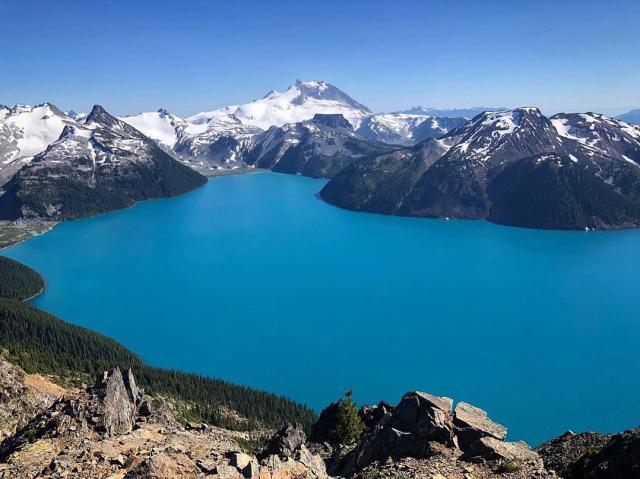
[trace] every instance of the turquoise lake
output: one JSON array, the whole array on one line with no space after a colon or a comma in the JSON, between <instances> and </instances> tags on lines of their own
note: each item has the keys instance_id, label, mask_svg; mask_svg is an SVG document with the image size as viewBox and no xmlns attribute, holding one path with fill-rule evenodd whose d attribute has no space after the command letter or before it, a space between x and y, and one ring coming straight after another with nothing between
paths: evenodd
<instances>
[{"instance_id":1,"label":"turquoise lake","mask_svg":"<svg viewBox=\"0 0 640 479\"><path fill-rule=\"evenodd\" d=\"M640 424L640 230L609 232L560 232L510 228L479 221L451 221L390 217L345 211L326 204L315 197L325 182L302 177L264 173L214 178L205 187L178 198L146 202L129 209L59 225L50 232L2 252L42 272L49 287L32 303L70 322L83 325L115 338L153 365L194 371L286 395L318 410L350 388L359 404L385 399L395 404L406 390L420 390L464 400L487 410L492 418L508 426L510 439L523 439L535 444L567 430L617 431Z\"/></svg>"}]
</instances>

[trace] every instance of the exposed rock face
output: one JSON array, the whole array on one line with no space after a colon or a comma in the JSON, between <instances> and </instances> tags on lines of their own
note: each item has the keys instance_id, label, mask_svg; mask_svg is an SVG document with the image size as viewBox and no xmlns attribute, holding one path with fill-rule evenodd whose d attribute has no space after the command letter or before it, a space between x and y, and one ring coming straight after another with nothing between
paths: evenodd
<instances>
[{"instance_id":1,"label":"exposed rock face","mask_svg":"<svg viewBox=\"0 0 640 479\"><path fill-rule=\"evenodd\" d=\"M135 422L138 397L139 393L135 384L132 372L129 370L127 376L128 380L126 385L120 370L116 368L109 374L105 373L101 386L97 390L98 394L102 401L103 416L103 426L108 436L125 434L131 431Z\"/></svg>"},{"instance_id":2,"label":"exposed rock face","mask_svg":"<svg viewBox=\"0 0 640 479\"><path fill-rule=\"evenodd\" d=\"M337 474L361 476L366 471L379 467L391 461L395 463L407 460L423 460L435 467L431 470L447 472L445 465L460 461L469 465L450 468L449 473L466 468L481 468L485 470L498 470L501 464L513 463L526 474L536 473L541 477L554 477L551 473L546 473L542 459L523 442L505 442L507 429L489 419L486 412L462 401L453 410L453 399L436 396L422 392L412 392L404 395L394 408L384 402L372 407L363 407L360 413L367 427L365 433L354 449L337 458L335 453L329 457L330 470ZM330 406L321 415L314 431L330 429L330 418L334 407ZM532 477L526 475L516 477Z\"/></svg>"},{"instance_id":3,"label":"exposed rock face","mask_svg":"<svg viewBox=\"0 0 640 479\"><path fill-rule=\"evenodd\" d=\"M464 449L483 437L492 437L501 441L505 440L507 433L507 428L490 420L486 412L465 402L460 402L455 409L455 414L454 425L456 429L456 434L459 439L460 447Z\"/></svg>"}]
</instances>

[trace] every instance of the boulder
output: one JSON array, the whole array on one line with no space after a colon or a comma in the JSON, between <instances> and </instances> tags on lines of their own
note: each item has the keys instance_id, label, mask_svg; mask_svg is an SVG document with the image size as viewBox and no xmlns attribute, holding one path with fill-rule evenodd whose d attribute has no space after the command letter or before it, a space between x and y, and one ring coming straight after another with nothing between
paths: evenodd
<instances>
[{"instance_id":1,"label":"boulder","mask_svg":"<svg viewBox=\"0 0 640 479\"><path fill-rule=\"evenodd\" d=\"M459 446L462 450L466 450L470 446L476 441L483 437L492 437L501 441L505 439L507 434L507 428L489 419L486 412L481 409L464 402L460 402L455 408L454 417L454 422L455 433L458 439Z\"/></svg>"},{"instance_id":2,"label":"boulder","mask_svg":"<svg viewBox=\"0 0 640 479\"><path fill-rule=\"evenodd\" d=\"M479 439L470 446L464 453L461 458L466 461L472 462L491 461L514 462L521 464L543 464L540 456L535 452L523 441L513 442L506 442L492 437L488 436Z\"/></svg>"},{"instance_id":3,"label":"boulder","mask_svg":"<svg viewBox=\"0 0 640 479\"><path fill-rule=\"evenodd\" d=\"M233 452L228 454L229 460L229 464L237 468L242 471L250 464L253 459L250 455L240 452Z\"/></svg>"},{"instance_id":4,"label":"boulder","mask_svg":"<svg viewBox=\"0 0 640 479\"><path fill-rule=\"evenodd\" d=\"M301 445L294 453L291 457L284 457L277 455L273 455L263 459L258 472L257 479L328 479L324 461L318 456L313 454L307 449L305 445ZM252 475L247 478L254 479Z\"/></svg>"},{"instance_id":5,"label":"boulder","mask_svg":"<svg viewBox=\"0 0 640 479\"><path fill-rule=\"evenodd\" d=\"M197 469L194 463L189 457L182 453L174 453L164 452L151 457L143 461L136 467L129 471L124 477L126 479L196 479L198 475Z\"/></svg>"},{"instance_id":6,"label":"boulder","mask_svg":"<svg viewBox=\"0 0 640 479\"><path fill-rule=\"evenodd\" d=\"M453 400L446 397L440 397L421 392L412 392L404 395L400 402L394 409L387 423L398 430L411 433L415 439L423 441L435 441L452 446L457 446L456 437L454 433L452 408Z\"/></svg>"},{"instance_id":7,"label":"boulder","mask_svg":"<svg viewBox=\"0 0 640 479\"><path fill-rule=\"evenodd\" d=\"M253 461L249 462L243 470L245 477L254 479L256 472L259 479L323 479L328 478L324 461L319 455L311 453L305 444L306 436L301 427L287 424L272 437L265 448L258 454L259 468L252 467ZM232 461L243 461L244 458L236 457Z\"/></svg>"},{"instance_id":8,"label":"boulder","mask_svg":"<svg viewBox=\"0 0 640 479\"><path fill-rule=\"evenodd\" d=\"M221 464L216 467L215 473L219 479L243 479L244 477L242 473L235 467L231 465Z\"/></svg>"},{"instance_id":9,"label":"boulder","mask_svg":"<svg viewBox=\"0 0 640 479\"><path fill-rule=\"evenodd\" d=\"M259 453L258 458L261 460L270 456L288 457L292 457L297 449L304 445L306 439L306 435L300 426L296 425L286 424L283 428L276 433L269 441L265 448Z\"/></svg>"}]
</instances>

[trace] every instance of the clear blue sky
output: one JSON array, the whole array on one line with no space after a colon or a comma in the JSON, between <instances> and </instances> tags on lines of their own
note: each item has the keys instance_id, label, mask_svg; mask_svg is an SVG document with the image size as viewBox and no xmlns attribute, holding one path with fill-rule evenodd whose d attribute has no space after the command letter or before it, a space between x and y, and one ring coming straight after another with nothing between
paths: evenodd
<instances>
[{"instance_id":1,"label":"clear blue sky","mask_svg":"<svg viewBox=\"0 0 640 479\"><path fill-rule=\"evenodd\" d=\"M419 104L440 107L537 105L547 112L596 110L611 114L640 104L640 0L436 1L224 1L130 1L1 0L0 104L54 102L62 108L85 111L98 102L117 115L165 107L181 116L262 97L270 89L284 89L298 78L327 80L376 111L390 111Z\"/></svg>"}]
</instances>

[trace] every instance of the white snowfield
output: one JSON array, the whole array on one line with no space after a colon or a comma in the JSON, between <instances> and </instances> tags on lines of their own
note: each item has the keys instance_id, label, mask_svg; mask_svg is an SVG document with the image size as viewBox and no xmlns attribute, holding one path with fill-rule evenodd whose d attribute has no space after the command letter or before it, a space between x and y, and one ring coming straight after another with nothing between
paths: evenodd
<instances>
[{"instance_id":1,"label":"white snowfield","mask_svg":"<svg viewBox=\"0 0 640 479\"><path fill-rule=\"evenodd\" d=\"M178 140L178 134L181 129L185 129L188 125L186 121L163 110L159 110L154 112L146 112L120 118L149 137L170 148L174 146Z\"/></svg>"},{"instance_id":2,"label":"white snowfield","mask_svg":"<svg viewBox=\"0 0 640 479\"><path fill-rule=\"evenodd\" d=\"M208 112L201 112L186 119L190 122L198 124L205 123L220 115L233 115L245 124L250 125L266 130L272 126L282 126L289 123L296 123L312 119L315 114L341 114L350 122L354 129L358 128L363 117L370 116L371 112L364 106L356 102L335 87L325 82L319 81L302 82L298 81L284 92L272 91L263 98L246 104L230 106Z\"/></svg>"},{"instance_id":3,"label":"white snowfield","mask_svg":"<svg viewBox=\"0 0 640 479\"><path fill-rule=\"evenodd\" d=\"M0 168L4 165L8 165L18 160L27 160L46 149L50 144L59 138L65 126L75 122L51 104L45 103L37 106L32 106L19 104L12 108L1 108L0 113Z\"/></svg>"}]
</instances>

